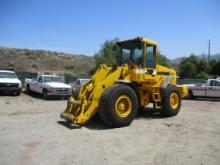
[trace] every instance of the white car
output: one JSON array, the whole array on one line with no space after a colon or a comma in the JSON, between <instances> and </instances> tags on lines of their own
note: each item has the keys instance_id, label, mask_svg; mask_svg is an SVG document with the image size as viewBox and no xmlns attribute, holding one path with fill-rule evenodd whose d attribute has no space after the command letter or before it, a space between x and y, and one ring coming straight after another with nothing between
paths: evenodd
<instances>
[{"instance_id":1,"label":"white car","mask_svg":"<svg viewBox=\"0 0 220 165\"><path fill-rule=\"evenodd\" d=\"M73 91L77 90L79 88L90 80L91 79L85 79L82 78L78 79L74 82L71 84Z\"/></svg>"},{"instance_id":2,"label":"white car","mask_svg":"<svg viewBox=\"0 0 220 165\"><path fill-rule=\"evenodd\" d=\"M26 92L28 93L35 92L41 94L42 94L43 98L47 100L48 96L58 96L67 97L72 95L72 87L69 85L64 83L59 76L55 75L37 75L39 76L35 79L25 79Z\"/></svg>"},{"instance_id":3,"label":"white car","mask_svg":"<svg viewBox=\"0 0 220 165\"><path fill-rule=\"evenodd\" d=\"M89 79L85 79L79 78L81 79L78 79L74 82L71 84L70 84L72 87L73 92L73 96L76 100L79 94L80 90L80 89L83 85L89 81L91 80Z\"/></svg>"},{"instance_id":4,"label":"white car","mask_svg":"<svg viewBox=\"0 0 220 165\"><path fill-rule=\"evenodd\" d=\"M0 70L0 92L2 93L11 94L20 95L22 88L22 84L21 82L17 77L16 73L12 71L4 70Z\"/></svg>"}]
</instances>

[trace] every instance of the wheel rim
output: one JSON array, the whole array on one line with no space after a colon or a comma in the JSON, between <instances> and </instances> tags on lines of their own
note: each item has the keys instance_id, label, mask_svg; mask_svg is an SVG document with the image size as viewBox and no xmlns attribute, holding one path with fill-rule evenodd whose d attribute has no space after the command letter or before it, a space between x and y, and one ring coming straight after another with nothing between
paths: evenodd
<instances>
[{"instance_id":1,"label":"wheel rim","mask_svg":"<svg viewBox=\"0 0 220 165\"><path fill-rule=\"evenodd\" d=\"M127 117L131 112L132 108L132 102L130 98L126 95L121 95L123 96L118 97L117 101L116 99L115 108L116 113L119 117L123 118Z\"/></svg>"},{"instance_id":2,"label":"wheel rim","mask_svg":"<svg viewBox=\"0 0 220 165\"><path fill-rule=\"evenodd\" d=\"M177 94L178 93L172 93L170 96L170 105L172 109L176 110L179 104L179 98Z\"/></svg>"}]
</instances>

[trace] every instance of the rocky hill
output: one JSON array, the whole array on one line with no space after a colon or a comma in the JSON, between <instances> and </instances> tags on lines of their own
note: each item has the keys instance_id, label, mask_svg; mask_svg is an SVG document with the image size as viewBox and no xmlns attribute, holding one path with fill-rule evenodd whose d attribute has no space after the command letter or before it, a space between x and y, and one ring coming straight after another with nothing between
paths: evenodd
<instances>
[{"instance_id":1,"label":"rocky hill","mask_svg":"<svg viewBox=\"0 0 220 165\"><path fill-rule=\"evenodd\" d=\"M10 48L0 47L0 69L8 69L18 71L34 72L38 72L40 70L44 70L63 71L67 73L74 74L86 74L90 72L95 66L95 61L94 57L91 56L79 55L60 53L52 51L38 50L22 49Z\"/></svg>"}]
</instances>

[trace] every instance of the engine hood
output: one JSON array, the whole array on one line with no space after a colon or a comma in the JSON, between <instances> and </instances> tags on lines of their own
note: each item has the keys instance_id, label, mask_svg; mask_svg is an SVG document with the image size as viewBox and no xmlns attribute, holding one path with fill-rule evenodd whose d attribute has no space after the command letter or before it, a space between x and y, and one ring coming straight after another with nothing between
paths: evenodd
<instances>
[{"instance_id":1,"label":"engine hood","mask_svg":"<svg viewBox=\"0 0 220 165\"><path fill-rule=\"evenodd\" d=\"M21 82L19 79L15 78L0 78L0 83L16 83L20 84Z\"/></svg>"},{"instance_id":2,"label":"engine hood","mask_svg":"<svg viewBox=\"0 0 220 165\"><path fill-rule=\"evenodd\" d=\"M176 75L176 71L173 69L168 68L161 65L157 65L157 68L158 74L167 75L177 76Z\"/></svg>"},{"instance_id":3,"label":"engine hood","mask_svg":"<svg viewBox=\"0 0 220 165\"><path fill-rule=\"evenodd\" d=\"M53 88L71 88L71 86L61 82L49 82L44 84L46 85Z\"/></svg>"}]
</instances>

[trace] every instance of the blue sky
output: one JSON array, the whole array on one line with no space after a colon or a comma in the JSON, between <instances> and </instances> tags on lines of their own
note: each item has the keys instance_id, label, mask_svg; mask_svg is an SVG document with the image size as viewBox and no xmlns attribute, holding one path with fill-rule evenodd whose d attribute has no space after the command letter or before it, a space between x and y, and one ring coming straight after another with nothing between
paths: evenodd
<instances>
[{"instance_id":1,"label":"blue sky","mask_svg":"<svg viewBox=\"0 0 220 165\"><path fill-rule=\"evenodd\" d=\"M207 53L209 38L211 41L211 53L220 53L220 0L214 0L146 0L0 0L0 46L52 50L69 53L92 55L100 49L100 45L106 40L118 37L122 39L127 39L139 36L144 36L147 38L155 40L158 42L161 53L172 59L182 56L189 56L191 53L202 54L203 51Z\"/></svg>"}]
</instances>

